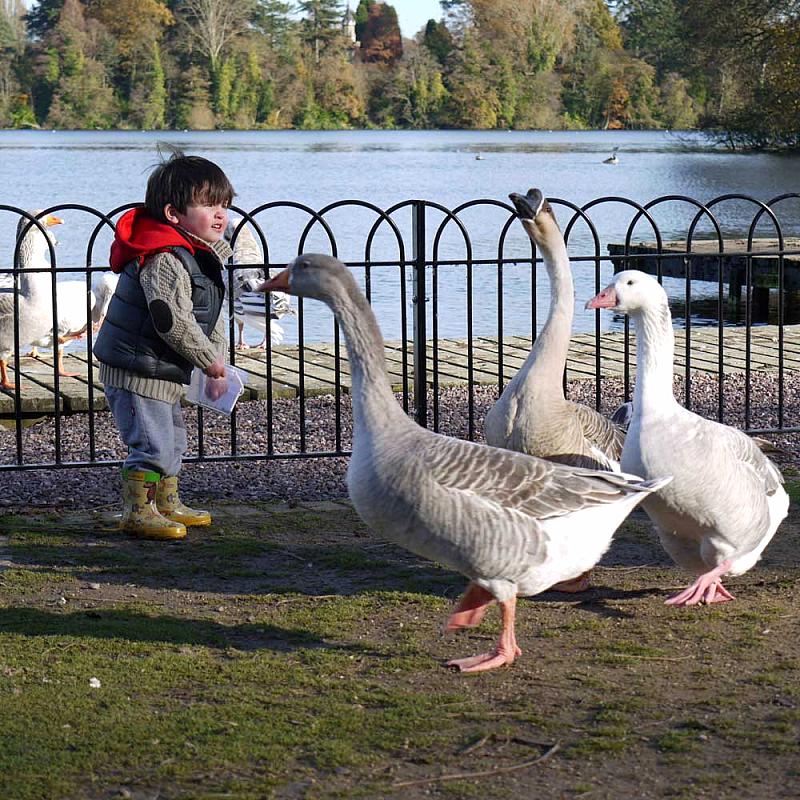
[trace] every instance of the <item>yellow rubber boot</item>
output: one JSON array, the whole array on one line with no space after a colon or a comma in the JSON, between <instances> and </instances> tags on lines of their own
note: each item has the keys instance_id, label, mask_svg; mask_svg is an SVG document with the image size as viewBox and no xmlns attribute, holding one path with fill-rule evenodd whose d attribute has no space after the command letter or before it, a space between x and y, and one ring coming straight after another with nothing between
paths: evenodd
<instances>
[{"instance_id":1,"label":"yellow rubber boot","mask_svg":"<svg viewBox=\"0 0 800 800\"><path fill-rule=\"evenodd\" d=\"M211 516L208 511L194 509L187 506L180 500L178 493L178 476L164 476L158 485L156 495L156 502L159 513L165 517L175 522L180 523L187 527L194 526L206 526L211 524Z\"/></svg>"},{"instance_id":2,"label":"yellow rubber boot","mask_svg":"<svg viewBox=\"0 0 800 800\"><path fill-rule=\"evenodd\" d=\"M163 540L183 539L186 535L186 527L182 523L168 519L159 512L156 503L157 488L161 479L159 474L155 472L130 470L123 470L123 510L120 529L140 538Z\"/></svg>"}]
</instances>

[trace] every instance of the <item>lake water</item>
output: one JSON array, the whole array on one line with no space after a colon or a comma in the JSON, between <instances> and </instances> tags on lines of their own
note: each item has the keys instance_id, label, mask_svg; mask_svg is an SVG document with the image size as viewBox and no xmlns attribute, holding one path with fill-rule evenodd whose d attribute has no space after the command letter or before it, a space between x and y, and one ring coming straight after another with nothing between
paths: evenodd
<instances>
[{"instance_id":1,"label":"lake water","mask_svg":"<svg viewBox=\"0 0 800 800\"><path fill-rule=\"evenodd\" d=\"M800 189L800 158L767 154L733 154L709 146L700 135L653 132L481 132L467 131L226 132L93 132L1 131L0 136L0 203L29 209L81 203L104 211L142 199L147 175L157 159L156 143L163 140L220 163L237 189L236 205L248 211L271 201L291 201L318 210L343 198L364 201L384 209L408 199L424 199L451 209L479 198L506 203L508 193L538 186L545 194L580 206L601 196L621 196L642 204L664 195L687 195L703 202L727 193L741 193L763 201ZM309 215L293 208L276 208L257 216L267 237L271 262L279 265L294 256ZM443 337L466 335L466 291L463 265L440 269L439 332ZM505 267L503 325L506 334L530 334L530 267ZM374 213L350 206L327 215L342 260L363 261L365 236L376 219ZM459 215L468 229L475 258L497 258L497 235L509 216L509 210L482 204ZM400 338L398 268L377 267L372 270L372 299L386 338ZM67 223L58 230L58 268L86 266L86 240L95 223L86 213L66 209L58 212ZM473 279L474 331L492 336L497 330L496 266L476 266ZM600 235L603 255L608 242L621 240L635 212L622 203L605 203L589 213ZM654 213L664 238L683 238L695 210L690 204L669 202ZM750 202L728 201L715 208L725 235L744 235L757 209ZM592 330L594 316L582 308L594 291L593 266L576 264L576 330ZM305 340L331 339L331 317L316 303L305 304ZM16 216L0 211L0 265L11 264ZM800 203L791 199L776 207L784 235L800 234ZM452 223L442 235L439 258L455 260L464 257L466 246ZM579 222L569 238L573 257L594 252L588 226ZM397 260L397 245L384 225L372 252L372 260ZM531 250L521 226L513 224L504 255L526 257ZM410 252L411 214L406 207L394 217ZM329 250L328 242L318 225L306 243L305 250ZM545 276L540 276L537 299L540 324L549 303ZM92 264L105 264L110 236L99 236ZM695 284L699 313L716 286ZM433 212L428 222L429 242L444 217ZM634 240L653 238L646 224L636 227ZM297 341L297 323L286 323L287 341ZM604 313L603 326L616 328L621 322ZM682 297L683 284L667 285L672 296ZM556 204L563 228L571 213ZM618 165L602 163L617 148ZM602 269L604 282L612 273L607 260ZM761 225L758 235L773 235L768 225ZM711 230L701 224L698 237Z\"/></svg>"}]
</instances>

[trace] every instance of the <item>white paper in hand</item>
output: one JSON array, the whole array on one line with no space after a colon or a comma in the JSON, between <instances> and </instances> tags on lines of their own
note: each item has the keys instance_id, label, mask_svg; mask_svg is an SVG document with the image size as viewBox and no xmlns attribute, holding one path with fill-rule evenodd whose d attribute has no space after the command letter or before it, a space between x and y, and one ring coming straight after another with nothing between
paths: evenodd
<instances>
[{"instance_id":1,"label":"white paper in hand","mask_svg":"<svg viewBox=\"0 0 800 800\"><path fill-rule=\"evenodd\" d=\"M209 379L202 370L195 368L192 374L192 380L186 392L186 398L188 402L225 414L230 415L238 399L244 391L244 384L239 370L227 364L225 369L227 384L227 391L220 397L213 399L208 394L209 384L215 379Z\"/></svg>"}]
</instances>

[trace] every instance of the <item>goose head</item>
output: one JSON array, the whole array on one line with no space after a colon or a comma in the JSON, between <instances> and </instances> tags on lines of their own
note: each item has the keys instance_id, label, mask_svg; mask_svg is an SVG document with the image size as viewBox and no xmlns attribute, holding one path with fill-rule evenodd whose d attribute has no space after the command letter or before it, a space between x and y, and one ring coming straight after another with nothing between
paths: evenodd
<instances>
[{"instance_id":1,"label":"goose head","mask_svg":"<svg viewBox=\"0 0 800 800\"><path fill-rule=\"evenodd\" d=\"M355 280L344 264L332 256L312 253L299 255L279 274L268 280L259 287L258 291L280 291L301 297L306 297L329 303L344 290L355 288Z\"/></svg>"},{"instance_id":2,"label":"goose head","mask_svg":"<svg viewBox=\"0 0 800 800\"><path fill-rule=\"evenodd\" d=\"M663 288L654 277L637 270L626 270L617 274L612 282L598 294L587 302L585 308L590 309L608 309L635 316L649 310L668 308L667 296Z\"/></svg>"},{"instance_id":3,"label":"goose head","mask_svg":"<svg viewBox=\"0 0 800 800\"><path fill-rule=\"evenodd\" d=\"M17 228L17 241L23 236L20 248L20 263L23 268L48 267L46 257L49 250L48 239L56 246L57 241L51 229L52 227L63 223L63 219L51 214L38 218L42 211L37 209L28 212L31 216L36 217L44 230L44 234L37 224L31 222L27 217L21 216Z\"/></svg>"},{"instance_id":4,"label":"goose head","mask_svg":"<svg viewBox=\"0 0 800 800\"><path fill-rule=\"evenodd\" d=\"M523 226L531 239L538 245L545 244L550 237L560 232L552 207L539 189L531 188L526 195L511 193L509 197L514 205Z\"/></svg>"}]
</instances>

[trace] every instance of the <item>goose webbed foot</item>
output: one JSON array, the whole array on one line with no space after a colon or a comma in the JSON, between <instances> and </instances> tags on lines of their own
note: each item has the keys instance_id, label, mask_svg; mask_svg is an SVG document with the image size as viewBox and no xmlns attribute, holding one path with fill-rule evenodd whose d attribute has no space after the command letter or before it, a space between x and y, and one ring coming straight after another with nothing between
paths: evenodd
<instances>
[{"instance_id":1,"label":"goose webbed foot","mask_svg":"<svg viewBox=\"0 0 800 800\"><path fill-rule=\"evenodd\" d=\"M549 591L556 591L568 593L579 593L588 590L591 585L591 569L575 578L559 582L550 587Z\"/></svg>"},{"instance_id":2,"label":"goose webbed foot","mask_svg":"<svg viewBox=\"0 0 800 800\"><path fill-rule=\"evenodd\" d=\"M446 632L466 627L475 627L481 622L488 608L494 601L494 596L476 583L471 583L462 595L445 623L444 630Z\"/></svg>"},{"instance_id":3,"label":"goose webbed foot","mask_svg":"<svg viewBox=\"0 0 800 800\"><path fill-rule=\"evenodd\" d=\"M522 654L515 637L515 618L516 596L509 600L500 602L502 618L502 629L497 647L492 651L475 656L447 661L447 666L456 668L459 672L468 673L487 671L493 669L512 664L516 658ZM469 594L474 584L467 591L465 597Z\"/></svg>"},{"instance_id":4,"label":"goose webbed foot","mask_svg":"<svg viewBox=\"0 0 800 800\"><path fill-rule=\"evenodd\" d=\"M720 579L730 568L731 564L730 560L726 560L716 568L699 576L695 582L683 591L666 600L664 604L676 606L687 606L699 604L707 604L725 602L736 599L723 585Z\"/></svg>"}]
</instances>

